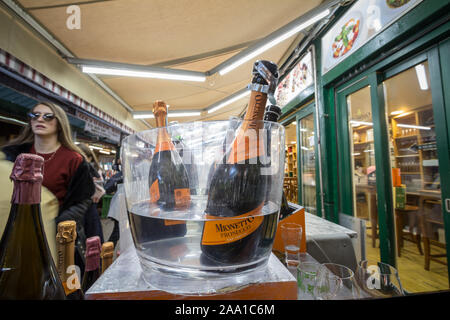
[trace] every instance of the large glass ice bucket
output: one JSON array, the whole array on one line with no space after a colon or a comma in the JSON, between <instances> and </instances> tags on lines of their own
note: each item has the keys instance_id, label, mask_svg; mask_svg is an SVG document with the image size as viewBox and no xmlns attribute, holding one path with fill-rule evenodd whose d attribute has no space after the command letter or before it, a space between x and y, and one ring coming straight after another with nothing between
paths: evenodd
<instances>
[{"instance_id":1,"label":"large glass ice bucket","mask_svg":"<svg viewBox=\"0 0 450 320\"><path fill-rule=\"evenodd\" d=\"M149 174L152 163L158 156L156 147L159 128L143 131L126 137L122 143L121 157L128 216L133 239L142 269L144 279L153 286L164 291L186 294L210 294L227 287L236 287L252 282L256 283L267 265L276 231L281 203L285 153L284 148L285 131L283 126L277 123L266 121L258 121L257 129L247 130L243 135L241 129L245 121L233 117L229 121L190 122L171 125L166 127L184 167L189 178L190 202L188 206L168 209L164 206L151 200ZM217 188L217 181L212 185L215 170L221 165L228 165L229 179L238 179L239 183L234 183L235 189L226 188L222 197L233 197L244 203L256 199L262 199L257 209L243 215L228 217L209 214L206 210L212 188ZM256 158L241 160L231 166L226 160L232 146L243 146L242 153L252 149L254 141L259 141L259 148L263 147ZM258 171L264 182L256 188L247 179L248 167L258 165ZM205 246L206 232L217 232L215 240L219 246L224 245L216 251L214 246ZM252 187L256 194L243 198L241 193ZM217 255L212 257L205 252L205 248ZM234 177L234 171L241 177Z\"/></svg>"}]
</instances>

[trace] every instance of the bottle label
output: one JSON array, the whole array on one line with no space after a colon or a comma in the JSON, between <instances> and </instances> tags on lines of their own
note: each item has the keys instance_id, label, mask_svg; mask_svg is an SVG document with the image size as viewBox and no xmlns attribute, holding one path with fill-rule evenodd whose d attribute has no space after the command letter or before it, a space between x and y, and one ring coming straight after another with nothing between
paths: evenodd
<instances>
[{"instance_id":1,"label":"bottle label","mask_svg":"<svg viewBox=\"0 0 450 320\"><path fill-rule=\"evenodd\" d=\"M174 191L175 207L177 208L181 208L188 207L190 203L190 189L188 188L183 188L179 189L175 189Z\"/></svg>"},{"instance_id":2,"label":"bottle label","mask_svg":"<svg viewBox=\"0 0 450 320\"><path fill-rule=\"evenodd\" d=\"M155 154L161 151L165 151L176 150L174 144L170 141L161 141L163 142L158 142L156 146L155 153Z\"/></svg>"},{"instance_id":3,"label":"bottle label","mask_svg":"<svg viewBox=\"0 0 450 320\"><path fill-rule=\"evenodd\" d=\"M167 226L178 225L187 223L183 220L179 220L165 219L164 221L164 225Z\"/></svg>"},{"instance_id":4,"label":"bottle label","mask_svg":"<svg viewBox=\"0 0 450 320\"><path fill-rule=\"evenodd\" d=\"M157 178L152 184L150 188L150 202L153 203L157 202L160 198L159 187L159 183Z\"/></svg>"},{"instance_id":5,"label":"bottle label","mask_svg":"<svg viewBox=\"0 0 450 320\"><path fill-rule=\"evenodd\" d=\"M174 189L175 207L178 208L186 208L189 206L190 202L190 189L188 188L185 188L181 189ZM177 225L187 223L183 220L177 220L168 219L164 220L164 225L167 226Z\"/></svg>"},{"instance_id":6,"label":"bottle label","mask_svg":"<svg viewBox=\"0 0 450 320\"><path fill-rule=\"evenodd\" d=\"M254 232L262 223L264 218L261 214L263 203L255 209L249 212L239 216L222 218L216 216L206 215L206 219L214 219L211 221L207 221L204 223L204 227L202 239L202 245L222 245L231 243L242 239Z\"/></svg>"}]
</instances>

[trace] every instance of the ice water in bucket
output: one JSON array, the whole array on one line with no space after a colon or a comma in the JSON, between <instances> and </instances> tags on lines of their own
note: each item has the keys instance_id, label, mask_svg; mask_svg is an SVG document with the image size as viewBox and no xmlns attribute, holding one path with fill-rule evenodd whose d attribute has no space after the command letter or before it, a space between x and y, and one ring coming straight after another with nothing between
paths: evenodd
<instances>
[{"instance_id":1,"label":"ice water in bucket","mask_svg":"<svg viewBox=\"0 0 450 320\"><path fill-rule=\"evenodd\" d=\"M130 135L123 140L121 153L127 209L133 240L143 272L143 279L156 288L169 292L188 294L207 294L216 292L224 287L237 286L261 279L261 272L265 271L276 232L281 201L284 172L284 127L278 123L261 121L260 126L253 132L248 131L247 137L237 137L238 128L246 121L234 118L227 121L191 122L171 125L164 127L175 148L157 142L161 137L161 127ZM258 141L257 165L244 156L254 151L254 141ZM155 174L154 166L162 161L171 161L171 166ZM233 141L243 138L246 142L243 150L233 150ZM166 181L157 179L159 174L169 177ZM239 159L228 166L232 155ZM218 176L217 169L221 165L222 172ZM166 147L170 152L160 152Z\"/></svg>"}]
</instances>

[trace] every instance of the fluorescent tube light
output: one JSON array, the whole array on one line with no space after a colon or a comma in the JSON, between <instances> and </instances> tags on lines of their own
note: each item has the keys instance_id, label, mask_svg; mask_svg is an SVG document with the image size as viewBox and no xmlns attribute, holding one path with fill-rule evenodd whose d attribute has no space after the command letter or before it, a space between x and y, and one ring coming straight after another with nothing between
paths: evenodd
<instances>
[{"instance_id":1,"label":"fluorescent tube light","mask_svg":"<svg viewBox=\"0 0 450 320\"><path fill-rule=\"evenodd\" d=\"M91 145L89 145L89 148L98 150L102 150L102 147L95 146Z\"/></svg>"},{"instance_id":2,"label":"fluorescent tube light","mask_svg":"<svg viewBox=\"0 0 450 320\"><path fill-rule=\"evenodd\" d=\"M236 61L220 70L219 71L220 75L224 75L237 67L262 53L272 47L287 39L297 33L301 31L310 26L316 22L324 18L330 14L330 10L326 9L317 15L304 22L299 25L293 27L292 29L288 30L271 41L251 51Z\"/></svg>"},{"instance_id":3,"label":"fluorescent tube light","mask_svg":"<svg viewBox=\"0 0 450 320\"><path fill-rule=\"evenodd\" d=\"M250 94L251 91L249 90L245 90L245 91L239 94L233 96L233 95L218 103L218 104L207 110L208 114L211 113L212 113L240 99L241 99Z\"/></svg>"},{"instance_id":4,"label":"fluorescent tube light","mask_svg":"<svg viewBox=\"0 0 450 320\"><path fill-rule=\"evenodd\" d=\"M419 84L421 90L428 90L429 88L427 79L424 65L422 64L420 64L415 67L415 68Z\"/></svg>"},{"instance_id":5,"label":"fluorescent tube light","mask_svg":"<svg viewBox=\"0 0 450 320\"><path fill-rule=\"evenodd\" d=\"M399 111L394 111L389 114L393 115L398 115L403 114L403 111L397 110Z\"/></svg>"},{"instance_id":6,"label":"fluorescent tube light","mask_svg":"<svg viewBox=\"0 0 450 320\"><path fill-rule=\"evenodd\" d=\"M198 111L190 111L188 112L168 112L167 116L170 117L183 117L200 116L202 112ZM133 114L133 118L136 119L154 118L154 114L151 112L136 112L134 113Z\"/></svg>"},{"instance_id":7,"label":"fluorescent tube light","mask_svg":"<svg viewBox=\"0 0 450 320\"><path fill-rule=\"evenodd\" d=\"M408 128L423 130L431 130L431 127L420 126L414 125L401 124L397 124L397 127Z\"/></svg>"},{"instance_id":8,"label":"fluorescent tube light","mask_svg":"<svg viewBox=\"0 0 450 320\"><path fill-rule=\"evenodd\" d=\"M372 122L368 122L360 121L351 120L350 122L352 125L353 126L365 125L369 126L373 126L373 123Z\"/></svg>"},{"instance_id":9,"label":"fluorescent tube light","mask_svg":"<svg viewBox=\"0 0 450 320\"><path fill-rule=\"evenodd\" d=\"M102 150L100 150L99 153L110 155L110 152Z\"/></svg>"},{"instance_id":10,"label":"fluorescent tube light","mask_svg":"<svg viewBox=\"0 0 450 320\"><path fill-rule=\"evenodd\" d=\"M151 71L145 71L116 68L111 68L92 66L82 66L82 72L87 73L122 76L137 77L153 78L171 80L178 80L189 81L203 82L207 79L205 76L197 75L186 75L167 72Z\"/></svg>"}]
</instances>

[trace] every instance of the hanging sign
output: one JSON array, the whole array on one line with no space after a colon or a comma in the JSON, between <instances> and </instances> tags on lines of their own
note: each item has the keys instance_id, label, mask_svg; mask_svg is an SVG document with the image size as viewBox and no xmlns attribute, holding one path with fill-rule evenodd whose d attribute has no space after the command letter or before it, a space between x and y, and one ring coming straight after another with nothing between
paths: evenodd
<instances>
[{"instance_id":1,"label":"hanging sign","mask_svg":"<svg viewBox=\"0 0 450 320\"><path fill-rule=\"evenodd\" d=\"M107 138L112 141L118 143L120 142L120 131L109 126L101 122L82 113L77 111L76 114L77 117L85 121L85 126L84 130L93 134L97 136Z\"/></svg>"},{"instance_id":2,"label":"hanging sign","mask_svg":"<svg viewBox=\"0 0 450 320\"><path fill-rule=\"evenodd\" d=\"M311 59L311 54L309 51L300 61L278 85L275 94L276 101L278 106L282 108L286 105L296 96L302 91L306 88L313 84L312 64Z\"/></svg>"},{"instance_id":3,"label":"hanging sign","mask_svg":"<svg viewBox=\"0 0 450 320\"><path fill-rule=\"evenodd\" d=\"M359 0L345 13L323 37L321 41L322 49L322 74L326 73L335 66L347 58L370 39L387 27L423 0Z\"/></svg>"}]
</instances>

